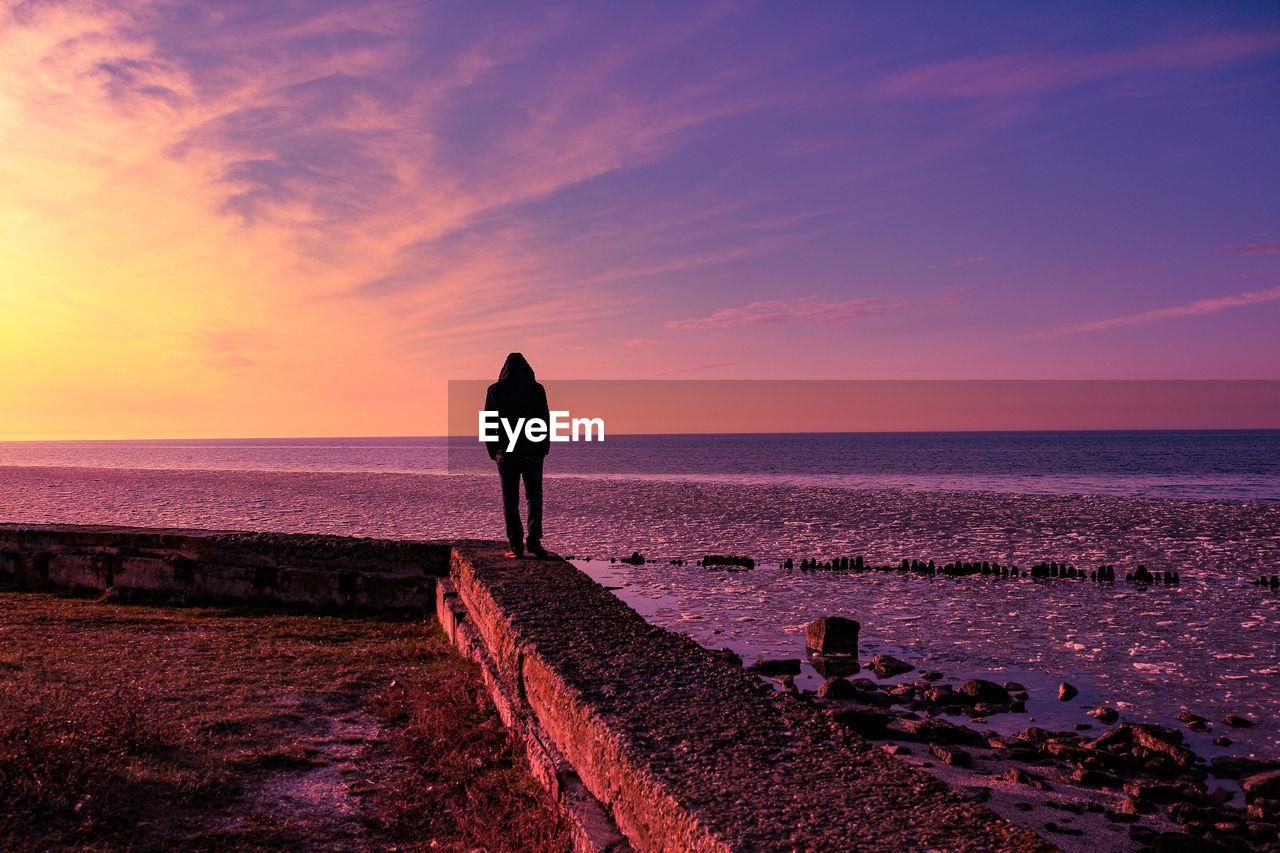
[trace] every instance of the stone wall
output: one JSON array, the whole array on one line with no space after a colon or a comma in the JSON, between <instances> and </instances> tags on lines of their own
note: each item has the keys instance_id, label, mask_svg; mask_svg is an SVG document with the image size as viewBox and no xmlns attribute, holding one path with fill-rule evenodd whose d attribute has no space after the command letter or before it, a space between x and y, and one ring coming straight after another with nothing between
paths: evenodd
<instances>
[{"instance_id":1,"label":"stone wall","mask_svg":"<svg viewBox=\"0 0 1280 853\"><path fill-rule=\"evenodd\" d=\"M399 610L430 612L434 607L436 578L447 575L453 543L440 541L401 541L320 535L89 526L0 524L0 580L22 586L49 584L65 587L189 600L230 600L376 611Z\"/></svg>"}]
</instances>

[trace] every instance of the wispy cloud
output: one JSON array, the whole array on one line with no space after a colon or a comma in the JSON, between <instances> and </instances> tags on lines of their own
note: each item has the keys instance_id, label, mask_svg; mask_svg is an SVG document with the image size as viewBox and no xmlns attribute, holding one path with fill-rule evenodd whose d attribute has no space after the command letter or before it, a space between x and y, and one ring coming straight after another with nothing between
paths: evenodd
<instances>
[{"instance_id":1,"label":"wispy cloud","mask_svg":"<svg viewBox=\"0 0 1280 853\"><path fill-rule=\"evenodd\" d=\"M1038 96L1068 90L1084 85L1137 74L1219 66L1280 52L1280 32L1229 32L1210 33L1196 38L1172 40L1086 53L1033 54L1025 53L972 57L929 64L887 77L872 87L872 93L882 99L965 99Z\"/></svg>"},{"instance_id":2,"label":"wispy cloud","mask_svg":"<svg viewBox=\"0 0 1280 853\"><path fill-rule=\"evenodd\" d=\"M1214 253L1225 254L1236 254L1248 256L1275 254L1280 253L1280 241L1277 242L1257 243L1226 247L1216 249Z\"/></svg>"},{"instance_id":3,"label":"wispy cloud","mask_svg":"<svg viewBox=\"0 0 1280 853\"><path fill-rule=\"evenodd\" d=\"M188 337L194 357L209 367L224 371L239 371L257 365L260 351L269 347L261 334L256 331L227 324L206 324L189 332Z\"/></svg>"},{"instance_id":4,"label":"wispy cloud","mask_svg":"<svg viewBox=\"0 0 1280 853\"><path fill-rule=\"evenodd\" d=\"M785 301L774 300L753 302L745 306L722 309L707 317L683 320L672 320L665 325L669 328L680 330L703 330L744 327L765 324L804 323L809 324L823 324L836 323L904 307L901 303L892 303L876 298L865 298L837 301L829 301L809 296Z\"/></svg>"},{"instance_id":5,"label":"wispy cloud","mask_svg":"<svg viewBox=\"0 0 1280 853\"><path fill-rule=\"evenodd\" d=\"M1040 338L1148 325L1154 323L1186 317L1213 314L1227 309L1250 306L1280 300L1280 285L1265 290L1251 291L1233 295L1203 299L1184 305L1155 309L1140 313L1083 323L1066 325L1040 334Z\"/></svg>"},{"instance_id":6,"label":"wispy cloud","mask_svg":"<svg viewBox=\"0 0 1280 853\"><path fill-rule=\"evenodd\" d=\"M440 10L394 0L278 6L233 0L216 6L123 0L119 4L39 3L0 12L0 104L17 103L25 119L8 134L0 121L0 142L33 165L0 163L0 177L42 174L51 154L67 164L68 193L122 179L146 188L137 170L169 170L193 202L207 206L210 232L230 227L294 262L288 295L298 304L357 302L387 313L387 334L408 350L429 349L443 337L509 335L513 330L586 328L635 304L622 283L730 262L794 243L810 221L746 220L721 199L686 200L679 211L651 211L655 223L705 216L696 230L672 228L643 242L632 232L578 234L579 221L545 216L558 200L596 181L660 162L718 122L755 111L779 99L762 67L740 66L666 79L659 94L637 82L656 57L715 26L733 10L728 3L708 3L686 17L634 33L600 15L574 16L530 8L496 24L485 16L456 16L440 36ZM562 60L557 44L578 39L571 64ZM17 182L47 195L49 177ZM608 228L593 215L591 229Z\"/></svg>"},{"instance_id":7,"label":"wispy cloud","mask_svg":"<svg viewBox=\"0 0 1280 853\"><path fill-rule=\"evenodd\" d=\"M978 290L977 286L970 286L966 287L949 288L941 290L941 303L944 305L954 305L962 303L967 295Z\"/></svg>"}]
</instances>

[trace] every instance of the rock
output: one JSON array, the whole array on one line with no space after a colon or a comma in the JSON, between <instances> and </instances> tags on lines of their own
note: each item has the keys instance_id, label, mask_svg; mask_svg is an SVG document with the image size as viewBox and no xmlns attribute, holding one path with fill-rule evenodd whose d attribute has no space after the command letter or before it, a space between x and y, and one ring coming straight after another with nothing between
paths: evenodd
<instances>
[{"instance_id":1,"label":"rock","mask_svg":"<svg viewBox=\"0 0 1280 853\"><path fill-rule=\"evenodd\" d=\"M1183 739L1181 731L1153 724L1131 724L1131 728L1135 742L1154 752L1163 754L1180 767L1189 767L1195 763L1196 757L1194 753L1180 746Z\"/></svg>"},{"instance_id":2,"label":"rock","mask_svg":"<svg viewBox=\"0 0 1280 853\"><path fill-rule=\"evenodd\" d=\"M1198 823L1211 823L1219 817L1219 809L1212 805L1202 806L1190 802L1178 801L1169 806L1168 811L1170 819L1179 824L1185 826Z\"/></svg>"},{"instance_id":3,"label":"rock","mask_svg":"<svg viewBox=\"0 0 1280 853\"><path fill-rule=\"evenodd\" d=\"M835 677L826 679L818 689L817 693L818 697L837 700L844 700L856 698L861 692L851 682L844 678Z\"/></svg>"},{"instance_id":4,"label":"rock","mask_svg":"<svg viewBox=\"0 0 1280 853\"><path fill-rule=\"evenodd\" d=\"M1043 791L1051 791L1052 787L1047 782L1041 778L1033 775L1018 767L1010 767L1004 773L1001 778L1017 783L1031 786Z\"/></svg>"},{"instance_id":5,"label":"rock","mask_svg":"<svg viewBox=\"0 0 1280 853\"><path fill-rule=\"evenodd\" d=\"M1060 683L1059 692L1059 701L1069 701L1078 695L1078 689L1066 682Z\"/></svg>"},{"instance_id":6,"label":"rock","mask_svg":"<svg viewBox=\"0 0 1280 853\"><path fill-rule=\"evenodd\" d=\"M1112 763L1126 761L1140 765L1148 772L1162 776L1175 775L1192 767L1196 760L1195 754L1182 746L1182 735L1180 731L1152 724L1125 724L1106 732L1095 740L1085 745L1087 749L1096 750L1099 756L1112 756Z\"/></svg>"},{"instance_id":7,"label":"rock","mask_svg":"<svg viewBox=\"0 0 1280 853\"><path fill-rule=\"evenodd\" d=\"M1228 725L1234 728L1247 728L1252 727L1256 724L1249 719L1229 714L1224 717L1224 722Z\"/></svg>"},{"instance_id":8,"label":"rock","mask_svg":"<svg viewBox=\"0 0 1280 853\"><path fill-rule=\"evenodd\" d=\"M1230 746L1234 743L1230 738L1224 735L1219 735L1213 739L1214 745L1224 747Z\"/></svg>"},{"instance_id":9,"label":"rock","mask_svg":"<svg viewBox=\"0 0 1280 853\"><path fill-rule=\"evenodd\" d=\"M1132 733L1125 726L1117 729L1109 730L1094 740L1084 745L1088 748L1103 754L1117 755L1129 751L1133 745Z\"/></svg>"},{"instance_id":10,"label":"rock","mask_svg":"<svg viewBox=\"0 0 1280 853\"><path fill-rule=\"evenodd\" d=\"M1209 792L1209 798L1222 805L1229 803L1234 797L1234 793L1230 790L1226 788L1218 787Z\"/></svg>"},{"instance_id":11,"label":"rock","mask_svg":"<svg viewBox=\"0 0 1280 853\"><path fill-rule=\"evenodd\" d=\"M1117 721L1119 717L1118 713L1115 709L1107 707L1099 707L1086 712L1091 716L1103 723L1109 725Z\"/></svg>"},{"instance_id":12,"label":"rock","mask_svg":"<svg viewBox=\"0 0 1280 853\"><path fill-rule=\"evenodd\" d=\"M959 693L974 703L985 703L1005 705L1012 701L1009 690L994 682L981 679L970 679L965 681L960 689Z\"/></svg>"},{"instance_id":13,"label":"rock","mask_svg":"<svg viewBox=\"0 0 1280 853\"><path fill-rule=\"evenodd\" d=\"M1186 800L1188 797L1199 796L1199 792L1193 788L1189 788L1179 784L1170 784L1145 780L1134 780L1124 784L1123 789L1126 793L1135 798L1165 805Z\"/></svg>"},{"instance_id":14,"label":"rock","mask_svg":"<svg viewBox=\"0 0 1280 853\"><path fill-rule=\"evenodd\" d=\"M758 661L747 667L747 671L767 677L801 674L801 662L797 659L768 659Z\"/></svg>"},{"instance_id":15,"label":"rock","mask_svg":"<svg viewBox=\"0 0 1280 853\"><path fill-rule=\"evenodd\" d=\"M853 675L862 670L856 655L844 655L824 656L810 653L807 660L817 673L825 678Z\"/></svg>"},{"instance_id":16,"label":"rock","mask_svg":"<svg viewBox=\"0 0 1280 853\"><path fill-rule=\"evenodd\" d=\"M1027 772L1017 766L1008 768L1000 777L1019 784L1030 784L1031 780L1031 776Z\"/></svg>"},{"instance_id":17,"label":"rock","mask_svg":"<svg viewBox=\"0 0 1280 853\"><path fill-rule=\"evenodd\" d=\"M1152 814L1158 809L1154 803L1129 796L1123 800L1120 809L1121 813L1126 814L1139 815Z\"/></svg>"},{"instance_id":18,"label":"rock","mask_svg":"<svg viewBox=\"0 0 1280 853\"><path fill-rule=\"evenodd\" d=\"M1033 726L1021 731L1016 734L1017 738L1042 746L1052 738L1057 737L1059 733L1049 731L1039 727Z\"/></svg>"},{"instance_id":19,"label":"rock","mask_svg":"<svg viewBox=\"0 0 1280 853\"><path fill-rule=\"evenodd\" d=\"M1280 761L1269 759L1260 759L1244 756L1218 756L1210 759L1210 770L1213 775L1220 778L1240 779L1241 777L1280 769Z\"/></svg>"},{"instance_id":20,"label":"rock","mask_svg":"<svg viewBox=\"0 0 1280 853\"><path fill-rule=\"evenodd\" d=\"M835 616L817 619L806 627L806 647L820 654L827 655L856 655L860 623L855 620Z\"/></svg>"},{"instance_id":21,"label":"rock","mask_svg":"<svg viewBox=\"0 0 1280 853\"><path fill-rule=\"evenodd\" d=\"M1248 804L1246 812L1249 817L1258 820L1265 820L1270 821L1280 817L1280 801L1263 798L1259 798Z\"/></svg>"},{"instance_id":22,"label":"rock","mask_svg":"<svg viewBox=\"0 0 1280 853\"><path fill-rule=\"evenodd\" d=\"M1255 798L1280 799L1280 770L1274 770L1248 776L1241 780L1241 786L1247 799L1251 800Z\"/></svg>"},{"instance_id":23,"label":"rock","mask_svg":"<svg viewBox=\"0 0 1280 853\"><path fill-rule=\"evenodd\" d=\"M916 686L907 684L901 684L893 687L885 692L892 697L895 703L906 703L914 698L916 691Z\"/></svg>"},{"instance_id":24,"label":"rock","mask_svg":"<svg viewBox=\"0 0 1280 853\"><path fill-rule=\"evenodd\" d=\"M1270 823L1259 821L1247 821L1246 827L1249 834L1249 838L1256 842L1269 842L1273 844L1280 835L1280 827L1277 827L1275 823Z\"/></svg>"},{"instance_id":25,"label":"rock","mask_svg":"<svg viewBox=\"0 0 1280 853\"><path fill-rule=\"evenodd\" d=\"M1077 784L1089 787L1113 787L1119 785L1119 780L1116 776L1096 770L1083 767L1078 767L1071 773L1069 778Z\"/></svg>"},{"instance_id":26,"label":"rock","mask_svg":"<svg viewBox=\"0 0 1280 853\"><path fill-rule=\"evenodd\" d=\"M1045 758L1046 754L1042 749L1030 743L1016 739L1009 743L999 747L1001 759L1022 762L1033 762Z\"/></svg>"},{"instance_id":27,"label":"rock","mask_svg":"<svg viewBox=\"0 0 1280 853\"><path fill-rule=\"evenodd\" d=\"M886 678L913 671L915 667L893 656L884 654L878 654L873 658L872 667L878 678Z\"/></svg>"},{"instance_id":28,"label":"rock","mask_svg":"<svg viewBox=\"0 0 1280 853\"><path fill-rule=\"evenodd\" d=\"M943 719L935 717L917 721L905 721L902 726L918 740L931 743L960 745L982 747L986 742L984 736L979 732Z\"/></svg>"},{"instance_id":29,"label":"rock","mask_svg":"<svg viewBox=\"0 0 1280 853\"><path fill-rule=\"evenodd\" d=\"M866 708L839 709L831 712L832 718L863 737L874 738L883 736L887 730L894 717L889 713Z\"/></svg>"},{"instance_id":30,"label":"rock","mask_svg":"<svg viewBox=\"0 0 1280 853\"><path fill-rule=\"evenodd\" d=\"M1207 722L1208 718L1190 712L1184 711L1175 715L1175 719L1184 723Z\"/></svg>"},{"instance_id":31,"label":"rock","mask_svg":"<svg viewBox=\"0 0 1280 853\"><path fill-rule=\"evenodd\" d=\"M1009 692L1024 691L1027 689L1023 684L1015 681L1011 681L1004 683L1003 687Z\"/></svg>"},{"instance_id":32,"label":"rock","mask_svg":"<svg viewBox=\"0 0 1280 853\"><path fill-rule=\"evenodd\" d=\"M930 746L930 752L945 764L962 768L972 767L972 757L970 753L957 747L951 747L934 744Z\"/></svg>"},{"instance_id":33,"label":"rock","mask_svg":"<svg viewBox=\"0 0 1280 853\"><path fill-rule=\"evenodd\" d=\"M921 694L921 698L925 701L937 705L960 705L965 703L965 698L953 690L950 685L939 685L925 689Z\"/></svg>"},{"instance_id":34,"label":"rock","mask_svg":"<svg viewBox=\"0 0 1280 853\"><path fill-rule=\"evenodd\" d=\"M1045 744L1045 750L1051 755L1073 762L1084 762L1091 756L1090 751L1082 747L1077 743L1058 739L1054 739Z\"/></svg>"},{"instance_id":35,"label":"rock","mask_svg":"<svg viewBox=\"0 0 1280 853\"><path fill-rule=\"evenodd\" d=\"M921 678L927 681L931 682L939 680L944 677L943 673L934 671L923 671L921 674Z\"/></svg>"}]
</instances>

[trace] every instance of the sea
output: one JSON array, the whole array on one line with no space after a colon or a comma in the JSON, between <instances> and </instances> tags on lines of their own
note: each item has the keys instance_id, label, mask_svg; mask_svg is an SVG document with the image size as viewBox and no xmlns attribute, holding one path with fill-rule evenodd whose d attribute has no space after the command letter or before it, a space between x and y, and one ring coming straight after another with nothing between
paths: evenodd
<instances>
[{"instance_id":1,"label":"sea","mask_svg":"<svg viewBox=\"0 0 1280 853\"><path fill-rule=\"evenodd\" d=\"M980 724L1002 731L1097 725L1085 712L1103 704L1119 709L1123 719L1183 726L1177 715L1194 712L1211 720L1210 732L1185 731L1189 744L1201 755L1239 754L1280 759L1280 592L1256 579L1280 573L1280 430L610 436L602 443L557 444L546 460L546 544L604 584L651 622L754 659L797 658L803 662L797 688L813 691L824 680L803 654L804 625L819 616L842 615L862 622L862 657L887 652L953 680L974 677L1023 683L1032 695L1025 714L999 714ZM497 478L478 442L440 437L0 443L0 521L250 529L416 538L503 537ZM1024 568L1050 560L1087 570L1115 564L1115 584L1056 578L945 577L896 572L807 572L797 568L802 559L828 560L862 555L867 563L990 561ZM1152 571L1178 571L1181 584L1140 586L1122 579L1140 563ZM707 554L742 555L757 562L749 572L696 565ZM1223 723L1227 714L1250 718L1256 726L1236 729ZM1057 700L1063 680L1081 691L1068 703ZM647 562L622 563L635 552Z\"/></svg>"}]
</instances>

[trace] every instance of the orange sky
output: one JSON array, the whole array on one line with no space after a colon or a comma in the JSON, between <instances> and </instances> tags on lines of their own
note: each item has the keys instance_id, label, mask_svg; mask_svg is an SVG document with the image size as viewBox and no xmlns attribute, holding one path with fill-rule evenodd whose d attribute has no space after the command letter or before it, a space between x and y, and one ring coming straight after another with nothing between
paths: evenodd
<instances>
[{"instance_id":1,"label":"orange sky","mask_svg":"<svg viewBox=\"0 0 1280 853\"><path fill-rule=\"evenodd\" d=\"M1275 378L1280 352L1274 330L1280 303L1280 233L1274 232L1274 132L1264 110L1280 45L1280 21L1224 16L1180 32L1150 20L1112 37L1057 41L1057 20L1029 9L1006 38L939 4L936 36L899 50L918 24L887 9L802 16L709 2L670 10L565 4L487 13L479 7L372 0L293 4L54 0L0 8L0 439L443 434L448 379L495 375L508 350L525 351L541 376L555 378Z\"/></svg>"}]
</instances>

